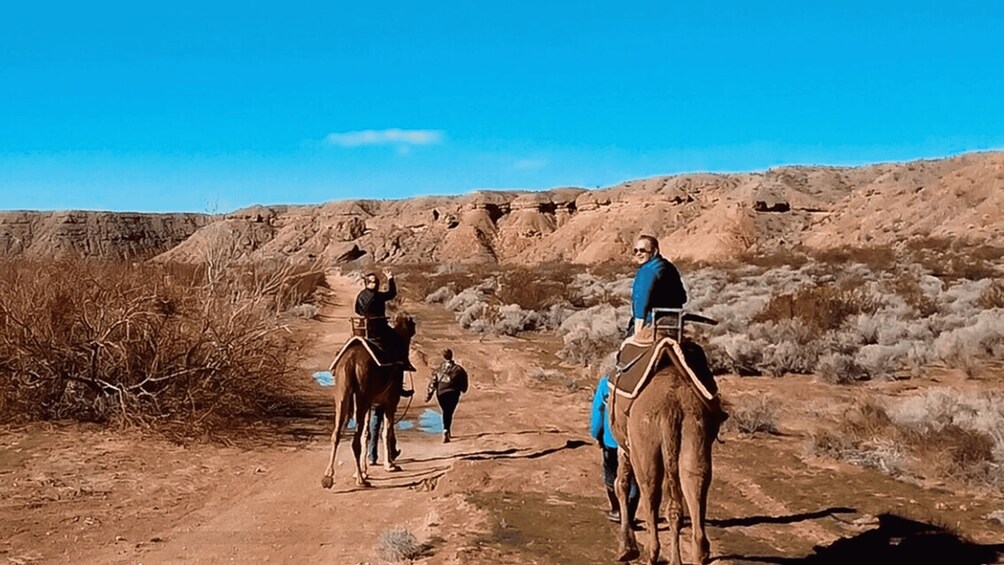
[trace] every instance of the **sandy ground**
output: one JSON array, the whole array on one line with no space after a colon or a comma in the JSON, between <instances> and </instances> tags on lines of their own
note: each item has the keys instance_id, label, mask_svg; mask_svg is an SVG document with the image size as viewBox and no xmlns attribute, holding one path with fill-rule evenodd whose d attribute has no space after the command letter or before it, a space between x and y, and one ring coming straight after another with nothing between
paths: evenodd
<instances>
[{"instance_id":1,"label":"sandy ground","mask_svg":"<svg viewBox=\"0 0 1004 565\"><path fill-rule=\"evenodd\" d=\"M328 390L311 381L312 372L324 369L347 336L347 317L357 288L346 278L330 275L331 292L322 318L302 328L314 339L300 373L301 393L312 410L285 423L283 434L258 441L250 429L248 446L180 445L92 426L54 424L0 429L0 563L380 563L389 556L380 535L396 528L408 529L422 546L416 560L431 563L606 563L614 560L615 526L605 520L599 452L586 430L592 386L582 369L561 368L553 354L560 345L555 338L482 338L462 332L448 314L431 305L407 304L419 324L414 350L416 398L402 418L410 428L399 431L402 472L390 473L371 467L372 489L356 488L351 478L351 449L343 442L332 491L319 486L329 449L331 408ZM715 474L708 511L713 558L722 563L936 562L945 554L955 563L995 562L1004 539L1004 526L984 517L1004 508L1000 495L968 490L953 484L895 480L876 471L806 455L807 429L831 416L837 400L870 393L903 394L932 383L913 381L894 390L822 385L808 378L742 379L727 376L719 381L726 398L752 394L776 397L782 406L779 435L742 437L729 429L714 450ZM472 376L472 390L461 401L454 426L455 442L443 445L440 434L421 431L420 416L438 408L421 400L438 351L449 345ZM942 526L969 539L964 543L931 529ZM532 377L537 367L561 370L557 376Z\"/></svg>"}]
</instances>

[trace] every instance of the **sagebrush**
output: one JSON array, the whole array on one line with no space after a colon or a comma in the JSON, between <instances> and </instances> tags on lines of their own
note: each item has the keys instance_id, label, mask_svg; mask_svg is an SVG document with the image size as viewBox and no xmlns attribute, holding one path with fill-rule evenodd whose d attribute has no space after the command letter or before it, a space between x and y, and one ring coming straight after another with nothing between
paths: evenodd
<instances>
[{"instance_id":1,"label":"sagebrush","mask_svg":"<svg viewBox=\"0 0 1004 565\"><path fill-rule=\"evenodd\" d=\"M271 268L232 265L213 269L153 264L115 264L63 261L48 263L9 262L0 269L0 419L19 420L67 418L134 425L194 435L234 424L240 419L261 417L282 409L286 398L287 376L292 366L290 332L281 321L285 312L302 301L321 279L316 273L282 266Z\"/></svg>"}]
</instances>

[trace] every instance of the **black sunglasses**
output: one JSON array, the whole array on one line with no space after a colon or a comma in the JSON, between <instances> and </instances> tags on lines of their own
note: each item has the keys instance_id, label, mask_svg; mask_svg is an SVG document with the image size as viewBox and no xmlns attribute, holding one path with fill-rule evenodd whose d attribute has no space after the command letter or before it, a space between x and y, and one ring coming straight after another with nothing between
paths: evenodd
<instances>
[{"instance_id":1,"label":"black sunglasses","mask_svg":"<svg viewBox=\"0 0 1004 565\"><path fill-rule=\"evenodd\" d=\"M640 248L634 248L633 251L635 254L646 253L652 253L652 251L648 249Z\"/></svg>"}]
</instances>

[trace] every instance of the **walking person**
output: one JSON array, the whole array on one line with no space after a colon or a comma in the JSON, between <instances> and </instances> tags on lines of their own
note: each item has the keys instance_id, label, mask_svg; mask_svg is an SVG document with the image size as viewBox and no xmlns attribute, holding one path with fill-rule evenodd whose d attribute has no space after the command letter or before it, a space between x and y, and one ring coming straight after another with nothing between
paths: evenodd
<instances>
[{"instance_id":1,"label":"walking person","mask_svg":"<svg viewBox=\"0 0 1004 565\"><path fill-rule=\"evenodd\" d=\"M370 465L376 465L378 458L378 449L383 423L385 411L382 407L376 406L371 409L367 443L367 458ZM399 456L401 452L395 445L390 446L391 460L396 460Z\"/></svg>"},{"instance_id":2,"label":"walking person","mask_svg":"<svg viewBox=\"0 0 1004 565\"><path fill-rule=\"evenodd\" d=\"M442 411L444 428L443 437L443 443L449 443L451 439L451 431L454 413L462 394L468 391L468 376L466 370L454 361L452 350L448 348L443 350L442 355L444 360L440 367L434 372L427 391L426 402L435 394Z\"/></svg>"},{"instance_id":3,"label":"walking person","mask_svg":"<svg viewBox=\"0 0 1004 565\"><path fill-rule=\"evenodd\" d=\"M603 376L599 381L593 398L590 425L590 435L596 439L601 450L602 458L603 478L606 491L611 510L607 514L607 519L619 524L621 520L619 500L616 495L615 484L618 468L618 446L613 436L610 428L608 402L612 386L607 376ZM639 500L639 492L636 480L632 477L628 498L628 519L633 523Z\"/></svg>"}]
</instances>

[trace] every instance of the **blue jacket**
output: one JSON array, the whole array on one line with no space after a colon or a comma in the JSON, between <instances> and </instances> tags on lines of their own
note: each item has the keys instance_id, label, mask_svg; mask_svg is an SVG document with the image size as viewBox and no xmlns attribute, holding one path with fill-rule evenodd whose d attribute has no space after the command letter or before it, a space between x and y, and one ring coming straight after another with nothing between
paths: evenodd
<instances>
[{"instance_id":1,"label":"blue jacket","mask_svg":"<svg viewBox=\"0 0 1004 565\"><path fill-rule=\"evenodd\" d=\"M602 441L605 447L616 449L618 446L610 430L608 408L608 400L611 390L610 382L607 376L603 376L599 381L593 398L590 425L590 433L592 437Z\"/></svg>"},{"instance_id":2,"label":"blue jacket","mask_svg":"<svg viewBox=\"0 0 1004 565\"><path fill-rule=\"evenodd\" d=\"M673 264L660 255L656 255L638 268L632 287L632 317L642 319L648 324L652 322L651 308L681 308L687 300L687 294L678 271Z\"/></svg>"}]
</instances>

